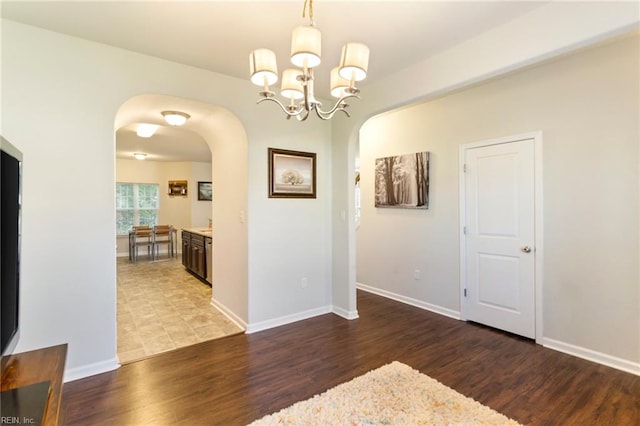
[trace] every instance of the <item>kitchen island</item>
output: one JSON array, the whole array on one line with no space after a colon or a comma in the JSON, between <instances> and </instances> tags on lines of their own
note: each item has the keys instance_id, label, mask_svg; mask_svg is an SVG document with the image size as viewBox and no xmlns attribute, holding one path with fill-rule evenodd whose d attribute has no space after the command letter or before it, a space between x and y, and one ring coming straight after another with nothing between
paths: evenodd
<instances>
[{"instance_id":1,"label":"kitchen island","mask_svg":"<svg viewBox=\"0 0 640 426\"><path fill-rule=\"evenodd\" d=\"M187 228L182 230L182 263L187 270L208 284L212 285L212 253L213 249L212 240L212 228Z\"/></svg>"}]
</instances>

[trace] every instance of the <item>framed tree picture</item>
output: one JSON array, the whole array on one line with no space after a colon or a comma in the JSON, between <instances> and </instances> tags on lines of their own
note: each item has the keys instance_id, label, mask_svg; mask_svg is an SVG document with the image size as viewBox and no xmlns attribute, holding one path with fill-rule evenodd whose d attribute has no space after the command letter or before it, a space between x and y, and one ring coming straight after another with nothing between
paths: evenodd
<instances>
[{"instance_id":1,"label":"framed tree picture","mask_svg":"<svg viewBox=\"0 0 640 426\"><path fill-rule=\"evenodd\" d=\"M375 161L375 207L386 207L420 209L428 209L429 203L429 152L424 152L379 158Z\"/></svg>"},{"instance_id":2,"label":"framed tree picture","mask_svg":"<svg viewBox=\"0 0 640 426\"><path fill-rule=\"evenodd\" d=\"M269 190L269 198L316 198L316 154L304 152L287 150L272 148L268 148Z\"/></svg>"}]
</instances>

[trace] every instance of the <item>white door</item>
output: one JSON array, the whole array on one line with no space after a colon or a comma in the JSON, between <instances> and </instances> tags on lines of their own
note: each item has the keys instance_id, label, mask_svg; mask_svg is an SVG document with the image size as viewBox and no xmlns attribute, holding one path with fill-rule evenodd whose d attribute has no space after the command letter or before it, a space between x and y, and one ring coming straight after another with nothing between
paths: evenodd
<instances>
[{"instance_id":1,"label":"white door","mask_svg":"<svg viewBox=\"0 0 640 426\"><path fill-rule=\"evenodd\" d=\"M530 338L535 338L535 242L534 139L527 139L464 149L464 227L466 294L465 298L467 319Z\"/></svg>"}]
</instances>

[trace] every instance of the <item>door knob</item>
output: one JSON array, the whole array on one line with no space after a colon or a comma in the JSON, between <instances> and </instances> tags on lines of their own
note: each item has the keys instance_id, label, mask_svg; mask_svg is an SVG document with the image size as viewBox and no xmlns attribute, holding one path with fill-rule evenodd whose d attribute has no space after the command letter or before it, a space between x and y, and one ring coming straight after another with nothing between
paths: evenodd
<instances>
[{"instance_id":1,"label":"door knob","mask_svg":"<svg viewBox=\"0 0 640 426\"><path fill-rule=\"evenodd\" d=\"M521 248L521 251L525 253L530 253L532 251L531 247L527 246L525 246Z\"/></svg>"}]
</instances>

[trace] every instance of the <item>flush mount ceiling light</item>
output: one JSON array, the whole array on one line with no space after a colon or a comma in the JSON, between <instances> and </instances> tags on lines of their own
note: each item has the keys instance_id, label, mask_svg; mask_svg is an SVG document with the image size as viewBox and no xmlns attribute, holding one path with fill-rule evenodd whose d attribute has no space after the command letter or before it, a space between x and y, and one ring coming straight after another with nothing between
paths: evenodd
<instances>
[{"instance_id":1,"label":"flush mount ceiling light","mask_svg":"<svg viewBox=\"0 0 640 426\"><path fill-rule=\"evenodd\" d=\"M140 160L144 160L146 158L147 154L143 153L134 153L133 155L135 159Z\"/></svg>"},{"instance_id":2,"label":"flush mount ceiling light","mask_svg":"<svg viewBox=\"0 0 640 426\"><path fill-rule=\"evenodd\" d=\"M139 123L136 132L139 137L148 138L152 136L155 132L159 126L154 124L143 123Z\"/></svg>"},{"instance_id":3,"label":"flush mount ceiling light","mask_svg":"<svg viewBox=\"0 0 640 426\"><path fill-rule=\"evenodd\" d=\"M369 56L369 47L360 43L347 43L343 47L339 66L331 70L331 95L338 99L333 107L327 110L321 110L322 104L314 97L313 70L321 63L321 33L315 26L313 18L313 0L305 0L303 8L303 19L308 6L310 25L297 27L293 30L291 46L291 62L299 69L288 69L283 72L281 86L281 95L290 101L288 106L283 105L268 88L279 80L275 53L271 50L262 48L254 50L250 55L250 78L253 83L264 88L260 93L261 99L257 102L271 101L279 105L289 119L294 116L300 121L306 120L311 111L315 111L318 117L327 121L338 111L342 111L348 116L346 99L354 97L358 98L359 89L355 88L355 82L366 78Z\"/></svg>"},{"instance_id":4,"label":"flush mount ceiling light","mask_svg":"<svg viewBox=\"0 0 640 426\"><path fill-rule=\"evenodd\" d=\"M165 120L169 125L176 126L181 126L185 124L190 115L182 112L176 111L164 111L161 113Z\"/></svg>"}]
</instances>

